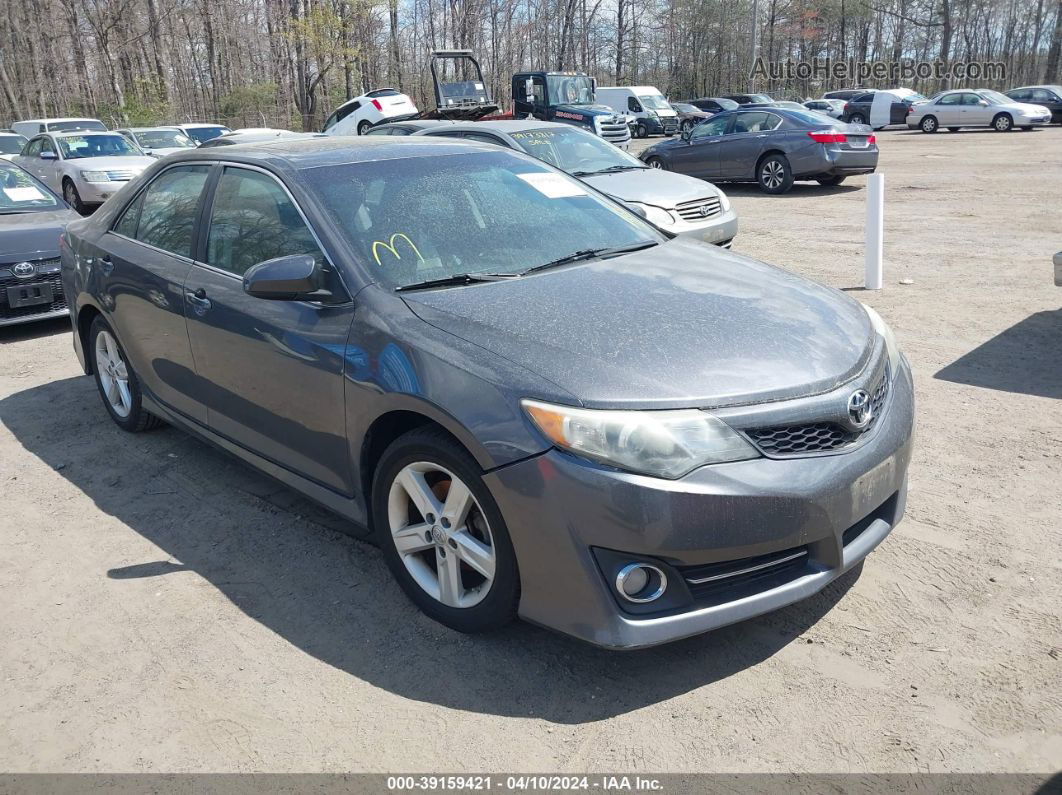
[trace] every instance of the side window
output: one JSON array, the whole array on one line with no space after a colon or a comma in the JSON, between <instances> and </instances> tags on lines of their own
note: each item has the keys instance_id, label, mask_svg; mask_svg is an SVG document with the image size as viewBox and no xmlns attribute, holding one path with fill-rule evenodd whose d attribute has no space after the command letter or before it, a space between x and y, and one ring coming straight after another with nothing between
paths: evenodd
<instances>
[{"instance_id":1,"label":"side window","mask_svg":"<svg viewBox=\"0 0 1062 795\"><path fill-rule=\"evenodd\" d=\"M766 118L760 130L767 131L778 129L782 123L783 119L775 114L768 113L765 114Z\"/></svg>"},{"instance_id":2,"label":"side window","mask_svg":"<svg viewBox=\"0 0 1062 795\"><path fill-rule=\"evenodd\" d=\"M962 96L962 104L966 106L973 106L978 105L981 100L981 96L971 93L964 93Z\"/></svg>"},{"instance_id":3,"label":"side window","mask_svg":"<svg viewBox=\"0 0 1062 795\"><path fill-rule=\"evenodd\" d=\"M53 141L49 138L45 137L41 139L40 146L40 153L49 152L54 154L56 151Z\"/></svg>"},{"instance_id":4,"label":"side window","mask_svg":"<svg viewBox=\"0 0 1062 795\"><path fill-rule=\"evenodd\" d=\"M192 242L200 197L210 170L210 165L198 165L171 168L163 172L147 187L138 201L141 205L135 236L137 240L176 255L189 258L193 257ZM123 216L121 224L127 219Z\"/></svg>"},{"instance_id":5,"label":"side window","mask_svg":"<svg viewBox=\"0 0 1062 795\"><path fill-rule=\"evenodd\" d=\"M135 239L137 226L142 205L145 193L141 192L126 208L117 224L113 227L112 231L123 236Z\"/></svg>"},{"instance_id":6,"label":"side window","mask_svg":"<svg viewBox=\"0 0 1062 795\"><path fill-rule=\"evenodd\" d=\"M1036 89L1031 92L1031 101L1036 102L1056 102L1060 100L1050 91L1043 89Z\"/></svg>"},{"instance_id":7,"label":"side window","mask_svg":"<svg viewBox=\"0 0 1062 795\"><path fill-rule=\"evenodd\" d=\"M628 110L634 112L642 112L642 107L635 97L628 97L627 102Z\"/></svg>"},{"instance_id":8,"label":"side window","mask_svg":"<svg viewBox=\"0 0 1062 795\"><path fill-rule=\"evenodd\" d=\"M213 266L240 276L249 268L263 261L287 255L310 254L322 262L324 258L312 235L287 193L275 179L265 173L234 167L227 167L218 183L212 207L208 237L207 262Z\"/></svg>"},{"instance_id":9,"label":"side window","mask_svg":"<svg viewBox=\"0 0 1062 795\"><path fill-rule=\"evenodd\" d=\"M434 131L427 133L427 135L437 137L444 137L459 138L464 135L459 131L443 130L438 132Z\"/></svg>"},{"instance_id":10,"label":"side window","mask_svg":"<svg viewBox=\"0 0 1062 795\"><path fill-rule=\"evenodd\" d=\"M32 157L37 157L40 153L42 143L42 139L37 138L29 142L24 148L22 154L23 156Z\"/></svg>"},{"instance_id":11,"label":"side window","mask_svg":"<svg viewBox=\"0 0 1062 795\"><path fill-rule=\"evenodd\" d=\"M508 148L508 145L502 140L492 135L483 133L473 132L468 132L464 133L464 138L471 140L501 146Z\"/></svg>"},{"instance_id":12,"label":"side window","mask_svg":"<svg viewBox=\"0 0 1062 795\"><path fill-rule=\"evenodd\" d=\"M956 105L961 104L962 94L948 94L938 100L937 104L944 105Z\"/></svg>"},{"instance_id":13,"label":"side window","mask_svg":"<svg viewBox=\"0 0 1062 795\"><path fill-rule=\"evenodd\" d=\"M735 121L733 133L747 133L758 132L762 130L767 120L768 114L763 112L748 112L744 113L739 113Z\"/></svg>"},{"instance_id":14,"label":"side window","mask_svg":"<svg viewBox=\"0 0 1062 795\"><path fill-rule=\"evenodd\" d=\"M721 135L724 133L731 117L725 116L710 119L695 126L691 136L691 140Z\"/></svg>"}]
</instances>

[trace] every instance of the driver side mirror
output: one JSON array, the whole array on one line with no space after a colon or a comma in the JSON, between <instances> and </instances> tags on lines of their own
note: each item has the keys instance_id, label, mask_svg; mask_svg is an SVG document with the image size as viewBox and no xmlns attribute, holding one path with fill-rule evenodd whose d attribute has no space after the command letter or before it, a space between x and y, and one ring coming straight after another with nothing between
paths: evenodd
<instances>
[{"instance_id":1,"label":"driver side mirror","mask_svg":"<svg viewBox=\"0 0 1062 795\"><path fill-rule=\"evenodd\" d=\"M247 294L257 298L273 300L310 300L330 297L330 293L324 289L323 270L312 255L302 254L285 256L267 260L257 264L246 271L243 278L243 289Z\"/></svg>"},{"instance_id":2,"label":"driver side mirror","mask_svg":"<svg viewBox=\"0 0 1062 795\"><path fill-rule=\"evenodd\" d=\"M44 151L40 153L40 158L44 160L56 160L57 156L55 152L49 151Z\"/></svg>"},{"instance_id":3,"label":"driver side mirror","mask_svg":"<svg viewBox=\"0 0 1062 795\"><path fill-rule=\"evenodd\" d=\"M987 107L989 104L987 100L982 99L978 101L978 105L983 107Z\"/></svg>"}]
</instances>

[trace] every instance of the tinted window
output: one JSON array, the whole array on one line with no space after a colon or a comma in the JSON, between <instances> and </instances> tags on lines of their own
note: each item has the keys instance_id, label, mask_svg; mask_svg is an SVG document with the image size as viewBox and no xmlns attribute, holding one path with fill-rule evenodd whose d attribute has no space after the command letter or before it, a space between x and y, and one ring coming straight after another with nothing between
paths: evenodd
<instances>
[{"instance_id":1,"label":"tinted window","mask_svg":"<svg viewBox=\"0 0 1062 795\"><path fill-rule=\"evenodd\" d=\"M464 135L465 138L473 141L503 146L508 146L508 144L495 136L487 134L474 132L466 132Z\"/></svg>"},{"instance_id":2,"label":"tinted window","mask_svg":"<svg viewBox=\"0 0 1062 795\"><path fill-rule=\"evenodd\" d=\"M54 210L59 207L59 203L52 193L26 171L0 159L0 215L8 213L44 210Z\"/></svg>"},{"instance_id":3,"label":"tinted window","mask_svg":"<svg viewBox=\"0 0 1062 795\"><path fill-rule=\"evenodd\" d=\"M858 103L873 103L874 93L866 93L857 96L852 99L851 102Z\"/></svg>"},{"instance_id":4,"label":"tinted window","mask_svg":"<svg viewBox=\"0 0 1062 795\"><path fill-rule=\"evenodd\" d=\"M184 130L188 136L196 142L200 144L217 137L225 133L230 132L229 128L222 126L212 126L208 127L197 127Z\"/></svg>"},{"instance_id":5,"label":"tinted window","mask_svg":"<svg viewBox=\"0 0 1062 795\"><path fill-rule=\"evenodd\" d=\"M1050 91L1043 89L1036 89L1031 92L1030 99L1035 102L1057 102L1058 98Z\"/></svg>"},{"instance_id":6,"label":"tinted window","mask_svg":"<svg viewBox=\"0 0 1062 795\"><path fill-rule=\"evenodd\" d=\"M43 140L38 138L30 141L21 154L24 156L34 157L39 156Z\"/></svg>"},{"instance_id":7,"label":"tinted window","mask_svg":"<svg viewBox=\"0 0 1062 795\"><path fill-rule=\"evenodd\" d=\"M138 220L145 193L141 193L129 204L123 213L118 223L114 226L112 231L127 237L135 239Z\"/></svg>"},{"instance_id":8,"label":"tinted window","mask_svg":"<svg viewBox=\"0 0 1062 795\"><path fill-rule=\"evenodd\" d=\"M598 195L580 181L501 148L467 154L408 158L304 169L302 175L315 189L337 225L373 276L389 287L465 273L515 273L584 250L664 241L655 229L617 203Z\"/></svg>"},{"instance_id":9,"label":"tinted window","mask_svg":"<svg viewBox=\"0 0 1062 795\"><path fill-rule=\"evenodd\" d=\"M762 112L747 112L738 114L734 122L733 133L748 133L764 131L771 128L767 126L769 114Z\"/></svg>"},{"instance_id":10,"label":"tinted window","mask_svg":"<svg viewBox=\"0 0 1062 795\"><path fill-rule=\"evenodd\" d=\"M19 154L27 142L26 138L20 135L0 135L0 154Z\"/></svg>"},{"instance_id":11,"label":"tinted window","mask_svg":"<svg viewBox=\"0 0 1062 795\"><path fill-rule=\"evenodd\" d=\"M691 139L695 140L701 138L721 135L725 132L731 116L723 116L721 117L716 117L695 126L692 132Z\"/></svg>"},{"instance_id":12,"label":"tinted window","mask_svg":"<svg viewBox=\"0 0 1062 795\"><path fill-rule=\"evenodd\" d=\"M252 170L228 167L218 183L212 207L208 243L207 263L238 275L260 262L287 255L310 254L323 261L323 256L312 235L286 191L269 175Z\"/></svg>"},{"instance_id":13,"label":"tinted window","mask_svg":"<svg viewBox=\"0 0 1062 795\"><path fill-rule=\"evenodd\" d=\"M174 254L189 258L193 257L192 242L199 200L210 169L207 165L173 167L159 175L146 189L143 194L135 238L144 243Z\"/></svg>"},{"instance_id":14,"label":"tinted window","mask_svg":"<svg viewBox=\"0 0 1062 795\"><path fill-rule=\"evenodd\" d=\"M391 128L378 128L372 129L367 132L368 135L375 135L379 136L384 135L391 135L398 132L395 128Z\"/></svg>"},{"instance_id":15,"label":"tinted window","mask_svg":"<svg viewBox=\"0 0 1062 795\"><path fill-rule=\"evenodd\" d=\"M641 112L642 108L638 101L633 97L628 97L627 102L628 110L635 112Z\"/></svg>"}]
</instances>

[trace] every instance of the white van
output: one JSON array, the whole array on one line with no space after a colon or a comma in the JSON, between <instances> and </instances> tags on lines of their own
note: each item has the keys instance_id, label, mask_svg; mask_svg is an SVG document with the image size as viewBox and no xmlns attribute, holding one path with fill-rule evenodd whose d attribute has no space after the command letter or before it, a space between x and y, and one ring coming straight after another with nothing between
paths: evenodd
<instances>
[{"instance_id":1,"label":"white van","mask_svg":"<svg viewBox=\"0 0 1062 795\"><path fill-rule=\"evenodd\" d=\"M12 123L10 129L30 139L40 133L52 132L87 131L107 131L107 127L100 120L87 118L54 118L50 119L26 120Z\"/></svg>"},{"instance_id":2,"label":"white van","mask_svg":"<svg viewBox=\"0 0 1062 795\"><path fill-rule=\"evenodd\" d=\"M596 92L596 102L625 115L629 122L633 121L635 125L634 129L636 137L643 138L653 134L674 135L678 130L678 115L657 88L650 86L634 86L632 87L597 87Z\"/></svg>"}]
</instances>

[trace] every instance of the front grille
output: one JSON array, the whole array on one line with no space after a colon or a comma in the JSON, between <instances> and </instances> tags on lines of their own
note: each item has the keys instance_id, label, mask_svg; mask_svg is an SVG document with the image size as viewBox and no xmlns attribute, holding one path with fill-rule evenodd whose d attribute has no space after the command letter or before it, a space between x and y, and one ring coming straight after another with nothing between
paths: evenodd
<instances>
[{"instance_id":1,"label":"front grille","mask_svg":"<svg viewBox=\"0 0 1062 795\"><path fill-rule=\"evenodd\" d=\"M109 170L104 173L106 173L110 181L114 182L121 181L130 181L135 175L134 171L127 170Z\"/></svg>"},{"instance_id":2,"label":"front grille","mask_svg":"<svg viewBox=\"0 0 1062 795\"><path fill-rule=\"evenodd\" d=\"M0 321L21 319L68 309L68 305L63 292L60 274L56 273L49 275L36 277L16 282L16 284L50 284L52 288L52 295L53 299L50 303L13 309L8 305L7 296L7 288L15 285L6 280L0 282Z\"/></svg>"},{"instance_id":3,"label":"front grille","mask_svg":"<svg viewBox=\"0 0 1062 795\"><path fill-rule=\"evenodd\" d=\"M721 214L721 203L718 196L714 196L678 204L676 208L680 216L686 221L695 222Z\"/></svg>"},{"instance_id":4,"label":"front grille","mask_svg":"<svg viewBox=\"0 0 1062 795\"><path fill-rule=\"evenodd\" d=\"M767 455L788 456L837 451L851 445L874 427L886 404L891 378L890 370L887 364L871 394L872 418L867 427L861 430L851 430L838 423L826 421L760 428L745 429L745 433L756 446Z\"/></svg>"},{"instance_id":5,"label":"front grille","mask_svg":"<svg viewBox=\"0 0 1062 795\"><path fill-rule=\"evenodd\" d=\"M597 128L599 135L603 138L613 143L622 143L630 140L630 132L629 127L624 119L620 119L615 121L597 121Z\"/></svg>"},{"instance_id":6,"label":"front grille","mask_svg":"<svg viewBox=\"0 0 1062 795\"><path fill-rule=\"evenodd\" d=\"M808 572L809 553L808 548L804 546L747 558L702 565L678 567L680 572L695 600L701 603L722 604L778 587Z\"/></svg>"},{"instance_id":7,"label":"front grille","mask_svg":"<svg viewBox=\"0 0 1062 795\"><path fill-rule=\"evenodd\" d=\"M661 121L665 134L672 135L677 131L678 125L678 119L675 117L663 117Z\"/></svg>"}]
</instances>

